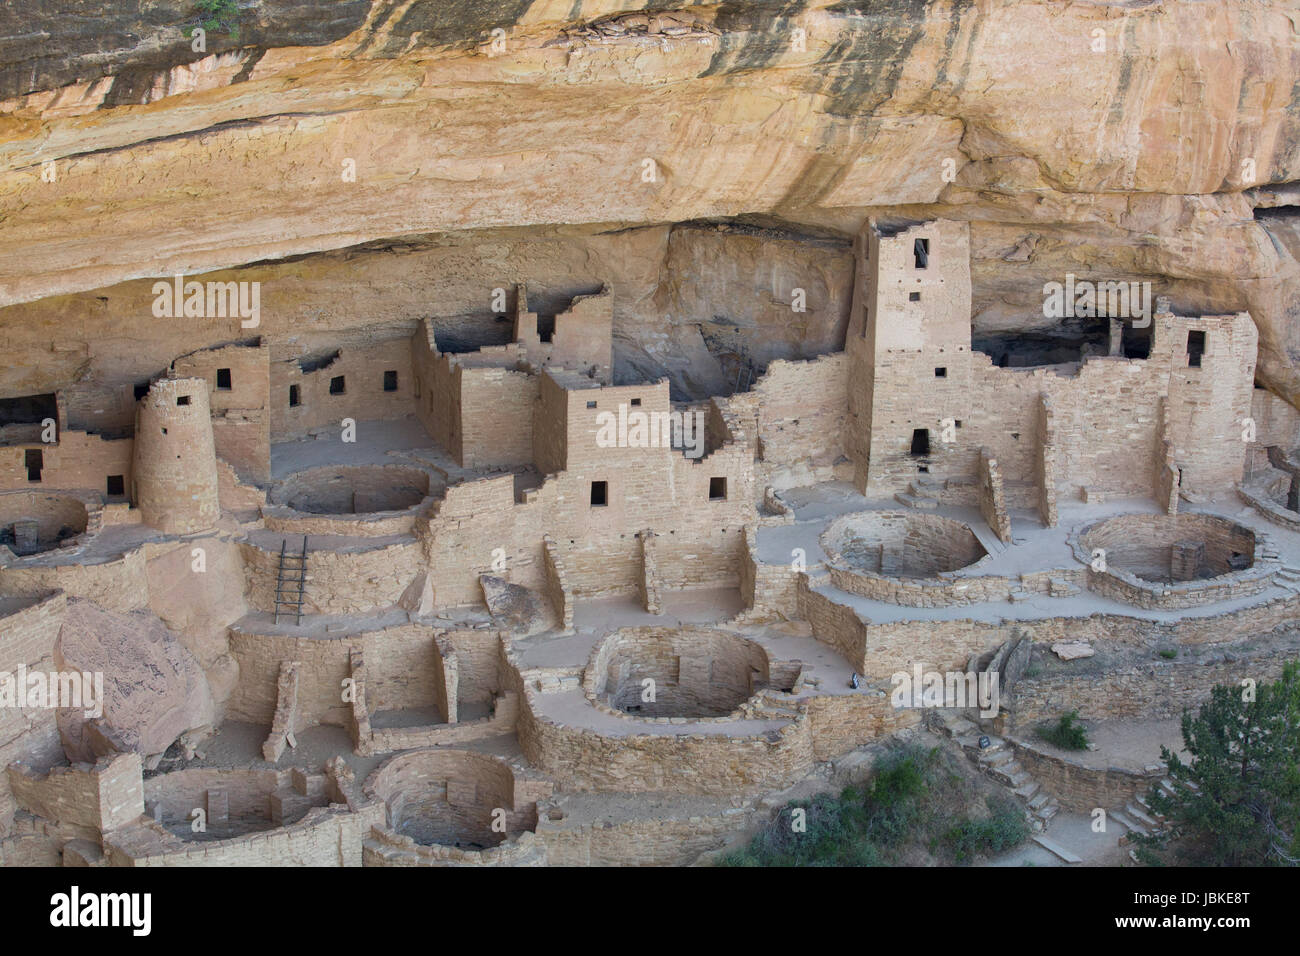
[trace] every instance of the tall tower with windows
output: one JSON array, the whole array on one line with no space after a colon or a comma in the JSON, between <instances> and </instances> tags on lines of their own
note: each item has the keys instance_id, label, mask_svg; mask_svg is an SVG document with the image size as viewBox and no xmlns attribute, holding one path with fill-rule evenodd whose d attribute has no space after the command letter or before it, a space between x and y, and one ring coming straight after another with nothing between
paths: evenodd
<instances>
[{"instance_id":1,"label":"tall tower with windows","mask_svg":"<svg viewBox=\"0 0 1300 956\"><path fill-rule=\"evenodd\" d=\"M857 273L848 348L851 358L849 442L857 464L856 485L868 497L887 497L906 490L914 481L928 482L972 473L972 450L961 443L961 424L970 400L971 369L969 231L966 222L938 220L905 226L888 226L870 220L857 242Z\"/></svg>"}]
</instances>

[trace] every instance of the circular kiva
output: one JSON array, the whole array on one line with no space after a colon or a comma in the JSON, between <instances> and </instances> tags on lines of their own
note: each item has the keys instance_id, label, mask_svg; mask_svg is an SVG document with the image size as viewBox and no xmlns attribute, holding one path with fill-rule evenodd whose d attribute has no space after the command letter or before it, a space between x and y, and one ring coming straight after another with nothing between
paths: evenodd
<instances>
[{"instance_id":1,"label":"circular kiva","mask_svg":"<svg viewBox=\"0 0 1300 956\"><path fill-rule=\"evenodd\" d=\"M1245 571L1255 566L1256 534L1250 529L1225 518L1208 514L1182 513L1177 515L1121 515L1099 522L1085 529L1079 537L1080 549L1094 567L1125 573L1141 581L1157 584L1212 580L1224 575Z\"/></svg>"},{"instance_id":2,"label":"circular kiva","mask_svg":"<svg viewBox=\"0 0 1300 956\"><path fill-rule=\"evenodd\" d=\"M821 545L831 564L856 572L885 577L912 578L930 578L940 573L955 571L973 564L985 557L987 553L970 527L961 522L940 516L896 511L869 511L846 515L832 522L820 537Z\"/></svg>"},{"instance_id":3,"label":"circular kiva","mask_svg":"<svg viewBox=\"0 0 1300 956\"><path fill-rule=\"evenodd\" d=\"M495 756L467 751L428 749L405 752L382 763L364 784L367 794L384 802L387 810L387 829L422 846L443 846L469 850L481 850L496 846L508 838L536 828L536 803L525 801L515 810L515 777L509 765Z\"/></svg>"},{"instance_id":4,"label":"circular kiva","mask_svg":"<svg viewBox=\"0 0 1300 956\"><path fill-rule=\"evenodd\" d=\"M584 673L584 690L592 703L634 717L707 719L731 716L757 692L769 686L769 661L766 651L759 644L725 631L701 627L650 627L625 628L611 633L597 646Z\"/></svg>"},{"instance_id":5,"label":"circular kiva","mask_svg":"<svg viewBox=\"0 0 1300 956\"><path fill-rule=\"evenodd\" d=\"M351 466L347 467L322 467L299 472L280 482L270 495L270 502L303 513L330 515L363 514L404 511L419 504L434 491L436 480L419 468L396 466Z\"/></svg>"},{"instance_id":6,"label":"circular kiva","mask_svg":"<svg viewBox=\"0 0 1300 956\"><path fill-rule=\"evenodd\" d=\"M19 557L35 554L56 548L86 531L88 522L88 511L85 503L75 496L36 492L0 493L0 543Z\"/></svg>"}]
</instances>

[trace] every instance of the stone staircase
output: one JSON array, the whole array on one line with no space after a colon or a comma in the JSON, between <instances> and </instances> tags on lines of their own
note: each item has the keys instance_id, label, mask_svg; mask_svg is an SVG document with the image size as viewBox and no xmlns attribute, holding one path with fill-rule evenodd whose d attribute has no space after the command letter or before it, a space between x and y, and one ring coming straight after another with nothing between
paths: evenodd
<instances>
[{"instance_id":1,"label":"stone staircase","mask_svg":"<svg viewBox=\"0 0 1300 956\"><path fill-rule=\"evenodd\" d=\"M981 771L1005 786L1025 805L1028 819L1035 832L1043 832L1059 811L1059 804L1032 776L1017 760L1013 746L999 736L982 734L978 726L957 710L936 710L938 728L947 736L957 742ZM979 743L981 736L988 736L989 746L981 750Z\"/></svg>"},{"instance_id":2,"label":"stone staircase","mask_svg":"<svg viewBox=\"0 0 1300 956\"><path fill-rule=\"evenodd\" d=\"M920 510L937 510L940 502L940 496L942 489L942 483L937 479L924 475L920 475L909 483L909 491L897 493L894 497L896 501L909 507Z\"/></svg>"},{"instance_id":3,"label":"stone staircase","mask_svg":"<svg viewBox=\"0 0 1300 956\"><path fill-rule=\"evenodd\" d=\"M1107 812L1109 819L1118 822L1129 832L1145 836L1163 832L1167 825L1166 817L1151 808L1145 795L1139 794L1121 810L1113 809ZM1172 795L1174 791L1173 781L1166 777L1158 782L1157 786L1165 795Z\"/></svg>"},{"instance_id":4,"label":"stone staircase","mask_svg":"<svg viewBox=\"0 0 1300 956\"><path fill-rule=\"evenodd\" d=\"M1283 565L1273 575L1274 582L1295 591L1300 591L1300 568L1291 566Z\"/></svg>"}]
</instances>

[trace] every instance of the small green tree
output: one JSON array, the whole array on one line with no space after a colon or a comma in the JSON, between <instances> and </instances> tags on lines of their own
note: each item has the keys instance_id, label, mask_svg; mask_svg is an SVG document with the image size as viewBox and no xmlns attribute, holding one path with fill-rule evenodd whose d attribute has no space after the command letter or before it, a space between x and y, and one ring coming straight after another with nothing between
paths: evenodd
<instances>
[{"instance_id":1,"label":"small green tree","mask_svg":"<svg viewBox=\"0 0 1300 956\"><path fill-rule=\"evenodd\" d=\"M1300 661L1288 662L1278 682L1251 687L1216 686L1197 714L1184 713L1181 726L1183 741L1191 762L1185 763L1167 748L1162 748L1162 759L1167 764L1173 792L1152 791L1149 804L1170 822L1166 832L1135 840L1145 862L1161 862L1160 851L1172 849L1187 861L1208 865L1299 865L1300 857Z\"/></svg>"},{"instance_id":2,"label":"small green tree","mask_svg":"<svg viewBox=\"0 0 1300 956\"><path fill-rule=\"evenodd\" d=\"M240 12L236 0L195 0L195 14L199 20L198 24L206 33L211 34L223 29L231 40L238 41L239 35L239 20ZM192 34L193 28L187 28L183 33L187 38Z\"/></svg>"}]
</instances>

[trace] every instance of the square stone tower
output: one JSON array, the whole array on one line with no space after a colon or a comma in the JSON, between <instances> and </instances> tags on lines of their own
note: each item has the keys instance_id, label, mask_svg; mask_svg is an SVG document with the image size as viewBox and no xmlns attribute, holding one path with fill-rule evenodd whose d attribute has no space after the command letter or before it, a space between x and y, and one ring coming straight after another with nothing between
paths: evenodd
<instances>
[{"instance_id":1,"label":"square stone tower","mask_svg":"<svg viewBox=\"0 0 1300 956\"><path fill-rule=\"evenodd\" d=\"M847 348L851 365L847 444L856 463L855 485L870 497L887 497L906 489L911 481L937 480L969 471L968 462L956 453L955 431L969 410L971 381L969 230L965 222L938 220L915 225L889 227L870 220L856 243L857 271Z\"/></svg>"}]
</instances>

